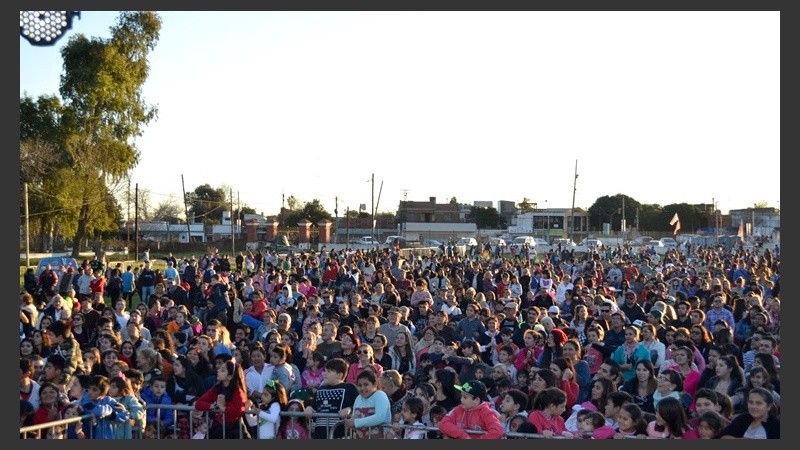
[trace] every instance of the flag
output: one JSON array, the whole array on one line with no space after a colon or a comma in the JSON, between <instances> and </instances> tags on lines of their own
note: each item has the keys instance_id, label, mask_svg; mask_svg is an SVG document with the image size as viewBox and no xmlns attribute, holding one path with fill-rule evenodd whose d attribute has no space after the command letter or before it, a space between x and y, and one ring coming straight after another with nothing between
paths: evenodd
<instances>
[{"instance_id":1,"label":"flag","mask_svg":"<svg viewBox=\"0 0 800 450\"><path fill-rule=\"evenodd\" d=\"M670 225L674 225L675 226L674 230L673 235L677 235L677 232L681 229L680 222L677 212L676 212L669 223Z\"/></svg>"},{"instance_id":2,"label":"flag","mask_svg":"<svg viewBox=\"0 0 800 450\"><path fill-rule=\"evenodd\" d=\"M737 235L742 241L744 238L743 221L741 221L739 226L738 228Z\"/></svg>"}]
</instances>

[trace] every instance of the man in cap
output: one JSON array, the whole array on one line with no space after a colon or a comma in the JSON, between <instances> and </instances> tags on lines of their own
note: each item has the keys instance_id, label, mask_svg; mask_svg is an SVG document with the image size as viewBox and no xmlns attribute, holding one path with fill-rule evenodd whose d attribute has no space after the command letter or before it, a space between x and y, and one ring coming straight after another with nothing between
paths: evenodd
<instances>
[{"instance_id":1,"label":"man in cap","mask_svg":"<svg viewBox=\"0 0 800 450\"><path fill-rule=\"evenodd\" d=\"M644 321L646 315L644 310L641 305L640 306L636 300L636 296L635 292L631 291L626 291L624 298L624 303L619 308L631 322L636 320L640 320Z\"/></svg>"},{"instance_id":2,"label":"man in cap","mask_svg":"<svg viewBox=\"0 0 800 450\"><path fill-rule=\"evenodd\" d=\"M461 404L457 406L444 417L439 424L440 432L449 438L458 439L500 439L503 435L504 429L496 412L492 409L487 401L487 389L482 381L473 380L456 387L461 393ZM482 432L480 433L468 433L468 430Z\"/></svg>"},{"instance_id":3,"label":"man in cap","mask_svg":"<svg viewBox=\"0 0 800 450\"><path fill-rule=\"evenodd\" d=\"M553 305L548 308L548 315L553 321L555 327L560 328L568 326L568 325L564 319L560 317L560 310L558 306Z\"/></svg>"}]
</instances>

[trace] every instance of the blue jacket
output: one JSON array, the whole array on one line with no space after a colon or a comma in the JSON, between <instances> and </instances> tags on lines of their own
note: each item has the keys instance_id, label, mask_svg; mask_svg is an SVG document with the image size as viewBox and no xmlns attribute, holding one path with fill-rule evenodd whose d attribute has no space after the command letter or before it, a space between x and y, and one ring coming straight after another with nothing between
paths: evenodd
<instances>
[{"instance_id":1,"label":"blue jacket","mask_svg":"<svg viewBox=\"0 0 800 450\"><path fill-rule=\"evenodd\" d=\"M79 401L84 414L91 414L95 417L83 421L83 431L86 436L92 439L115 439L115 424L125 423L129 421L130 416L125 407L112 397L105 396L96 401L90 400L86 392ZM111 413L105 416L102 415L105 406L111 407Z\"/></svg>"},{"instance_id":2,"label":"blue jacket","mask_svg":"<svg viewBox=\"0 0 800 450\"><path fill-rule=\"evenodd\" d=\"M158 399L153 393L150 386L146 386L141 393L141 398L146 402L146 414L147 422L154 422L158 420L160 410L160 419L166 428L173 425L174 421L174 411L171 409L165 409L150 407L148 406L157 405L173 405L172 399L166 392Z\"/></svg>"}]
</instances>

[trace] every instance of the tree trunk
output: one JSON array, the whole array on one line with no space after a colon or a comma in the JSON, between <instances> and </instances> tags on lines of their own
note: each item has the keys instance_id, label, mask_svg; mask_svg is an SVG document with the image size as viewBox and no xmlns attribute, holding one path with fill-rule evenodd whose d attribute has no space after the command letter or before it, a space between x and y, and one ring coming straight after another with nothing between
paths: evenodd
<instances>
[{"instance_id":1,"label":"tree trunk","mask_svg":"<svg viewBox=\"0 0 800 450\"><path fill-rule=\"evenodd\" d=\"M88 220L88 212L89 207L86 201L81 208L80 217L78 223L78 227L72 241L73 245L72 252L72 257L78 260L81 245L81 241L83 240L86 233L86 227Z\"/></svg>"}]
</instances>

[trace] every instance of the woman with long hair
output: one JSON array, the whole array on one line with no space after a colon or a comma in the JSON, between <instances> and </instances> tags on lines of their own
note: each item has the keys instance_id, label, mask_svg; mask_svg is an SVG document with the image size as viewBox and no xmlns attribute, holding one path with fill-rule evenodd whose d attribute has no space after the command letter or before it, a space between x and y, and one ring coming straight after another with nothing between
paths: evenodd
<instances>
[{"instance_id":1,"label":"woman with long hair","mask_svg":"<svg viewBox=\"0 0 800 450\"><path fill-rule=\"evenodd\" d=\"M370 345L372 346L374 355L373 356L376 362L382 366L384 370L388 370L392 368L392 362L393 364L392 356L388 353L386 351L387 344L385 335L378 333L375 336Z\"/></svg>"},{"instance_id":2,"label":"woman with long hair","mask_svg":"<svg viewBox=\"0 0 800 450\"><path fill-rule=\"evenodd\" d=\"M681 345L672 351L673 364L668 367L679 372L683 380L683 391L693 397L697 389L701 374L692 364L691 359L693 352L688 346Z\"/></svg>"},{"instance_id":3,"label":"woman with long hair","mask_svg":"<svg viewBox=\"0 0 800 450\"><path fill-rule=\"evenodd\" d=\"M608 401L608 395L612 392L616 391L616 387L612 381L606 378L598 378L593 380L590 397L587 401L573 406L571 414L565 423L567 431L576 432L579 430L579 424L577 420L578 414L581 410L588 409L588 410L601 412L605 411L606 405Z\"/></svg>"},{"instance_id":4,"label":"woman with long hair","mask_svg":"<svg viewBox=\"0 0 800 450\"><path fill-rule=\"evenodd\" d=\"M575 376L574 380L578 384L579 388L577 403L581 403L585 401L589 398L591 387L592 377L588 363L582 359L582 352L580 343L577 339L573 338L566 341L562 347L563 353L563 357L571 361L574 368Z\"/></svg>"},{"instance_id":5,"label":"woman with long hair","mask_svg":"<svg viewBox=\"0 0 800 450\"><path fill-rule=\"evenodd\" d=\"M723 393L731 397L741 388L744 387L743 373L736 359L730 356L723 356L718 359L716 367L716 376L710 378L706 385L706 387L720 393Z\"/></svg>"},{"instance_id":6,"label":"woman with long hair","mask_svg":"<svg viewBox=\"0 0 800 450\"><path fill-rule=\"evenodd\" d=\"M33 354L41 355L43 359L49 356L51 344L50 335L42 330L34 330L31 336L31 340L33 344Z\"/></svg>"},{"instance_id":7,"label":"woman with long hair","mask_svg":"<svg viewBox=\"0 0 800 450\"><path fill-rule=\"evenodd\" d=\"M343 359L350 365L358 363L359 359L356 350L361 345L360 339L351 331L340 334L341 351L334 355L334 357Z\"/></svg>"},{"instance_id":8,"label":"woman with long hair","mask_svg":"<svg viewBox=\"0 0 800 450\"><path fill-rule=\"evenodd\" d=\"M247 395L244 376L241 366L230 359L220 364L217 370L217 382L200 397L194 404L197 411L206 411L213 414L213 424L209 430L209 439L238 439L241 431L239 423L244 414Z\"/></svg>"},{"instance_id":9,"label":"woman with long hair","mask_svg":"<svg viewBox=\"0 0 800 450\"><path fill-rule=\"evenodd\" d=\"M554 359L553 359L549 367L559 381L559 388L563 390L567 395L567 410L571 410L572 406L577 403L579 392L579 386L575 379L575 370L570 360L564 357L559 357Z\"/></svg>"},{"instance_id":10,"label":"woman with long hair","mask_svg":"<svg viewBox=\"0 0 800 450\"><path fill-rule=\"evenodd\" d=\"M755 439L780 439L780 422L778 410L774 402L774 398L769 391L763 388L754 388L748 393L747 400L747 411L735 417L731 422L721 433L721 439L732 439L736 438Z\"/></svg>"},{"instance_id":11,"label":"woman with long hair","mask_svg":"<svg viewBox=\"0 0 800 450\"><path fill-rule=\"evenodd\" d=\"M635 377L627 381L620 387L620 391L626 392L632 396L635 404L644 411L654 414L653 399L653 395L657 388L657 381L655 369L652 363L648 360L641 360L636 363L635 373Z\"/></svg>"},{"instance_id":12,"label":"woman with long hair","mask_svg":"<svg viewBox=\"0 0 800 450\"><path fill-rule=\"evenodd\" d=\"M707 357L708 347L714 342L711 334L705 326L699 325L692 325L690 332L690 338L692 343L700 352L707 361Z\"/></svg>"},{"instance_id":13,"label":"woman with long hair","mask_svg":"<svg viewBox=\"0 0 800 450\"><path fill-rule=\"evenodd\" d=\"M554 372L548 368L543 368L532 372L529 378L529 383L525 390L523 390L528 396L528 402L526 409L532 409L535 398L539 393L548 388L558 388L560 381L556 376Z\"/></svg>"},{"instance_id":14,"label":"woman with long hair","mask_svg":"<svg viewBox=\"0 0 800 450\"><path fill-rule=\"evenodd\" d=\"M461 384L455 371L448 369L438 369L433 372L433 376L429 382L436 388L434 405L442 406L448 412L460 404L460 391L454 387Z\"/></svg>"},{"instance_id":15,"label":"woman with long hair","mask_svg":"<svg viewBox=\"0 0 800 450\"><path fill-rule=\"evenodd\" d=\"M757 353L753 362L751 370L756 367L763 367L769 375L774 390L779 393L781 392L780 385L780 376L777 364L773 355L764 353Z\"/></svg>"},{"instance_id":16,"label":"woman with long hair","mask_svg":"<svg viewBox=\"0 0 800 450\"><path fill-rule=\"evenodd\" d=\"M769 373L762 367L754 367L749 374L745 386L737 391L735 395L730 398L737 413L745 412L747 406L743 400L747 398L747 394L754 388L758 387L766 389L772 394L776 407L780 409L780 394L775 391L770 379Z\"/></svg>"},{"instance_id":17,"label":"woman with long hair","mask_svg":"<svg viewBox=\"0 0 800 450\"><path fill-rule=\"evenodd\" d=\"M680 400L673 398L665 398L657 405L655 414L656 419L650 422L647 427L647 434L650 439L663 439L667 438L678 439L698 439L698 434L689 424L689 420L684 406Z\"/></svg>"}]
</instances>

